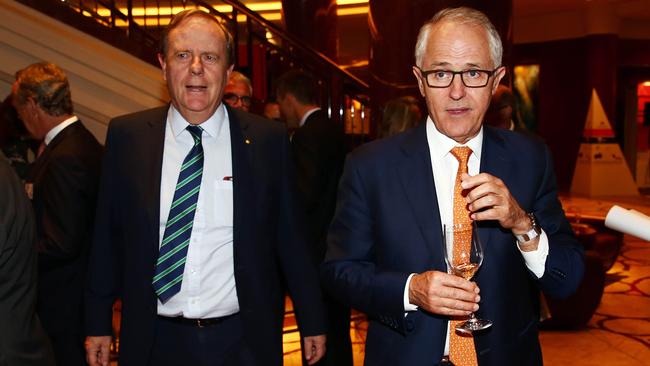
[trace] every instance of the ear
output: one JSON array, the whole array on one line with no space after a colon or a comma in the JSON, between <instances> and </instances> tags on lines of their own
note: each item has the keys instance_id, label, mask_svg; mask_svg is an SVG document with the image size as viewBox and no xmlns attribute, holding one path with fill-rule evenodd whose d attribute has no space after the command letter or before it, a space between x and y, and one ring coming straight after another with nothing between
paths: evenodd
<instances>
[{"instance_id":1,"label":"ear","mask_svg":"<svg viewBox=\"0 0 650 366\"><path fill-rule=\"evenodd\" d=\"M417 80L419 89L422 97L426 97L425 94L425 89L426 85L424 81L421 76L419 69L415 66L413 66L412 69L413 73L415 76Z\"/></svg>"},{"instance_id":2,"label":"ear","mask_svg":"<svg viewBox=\"0 0 650 366\"><path fill-rule=\"evenodd\" d=\"M505 75L506 73L506 68L505 66L501 66L496 72L495 74L494 81L493 80L491 95L494 95L500 83L500 82Z\"/></svg>"},{"instance_id":3,"label":"ear","mask_svg":"<svg viewBox=\"0 0 650 366\"><path fill-rule=\"evenodd\" d=\"M227 84L230 79L231 73L233 72L234 68L234 64L233 64L229 66L226 71L226 77L225 81L224 86Z\"/></svg>"},{"instance_id":4,"label":"ear","mask_svg":"<svg viewBox=\"0 0 650 366\"><path fill-rule=\"evenodd\" d=\"M157 56L159 62L161 66L163 78L166 82L166 63L164 54L158 53Z\"/></svg>"},{"instance_id":5,"label":"ear","mask_svg":"<svg viewBox=\"0 0 650 366\"><path fill-rule=\"evenodd\" d=\"M31 97L27 97L25 101L24 107L28 113L37 113L40 108L38 106L37 102Z\"/></svg>"}]
</instances>

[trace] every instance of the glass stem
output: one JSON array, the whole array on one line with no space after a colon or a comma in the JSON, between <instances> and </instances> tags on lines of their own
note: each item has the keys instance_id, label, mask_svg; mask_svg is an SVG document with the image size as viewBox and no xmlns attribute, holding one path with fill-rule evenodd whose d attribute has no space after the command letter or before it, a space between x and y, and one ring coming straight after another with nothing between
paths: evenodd
<instances>
[{"instance_id":1,"label":"glass stem","mask_svg":"<svg viewBox=\"0 0 650 366\"><path fill-rule=\"evenodd\" d=\"M471 312L469 315L469 319L466 321L470 323L475 323L477 321L475 316L474 312Z\"/></svg>"}]
</instances>

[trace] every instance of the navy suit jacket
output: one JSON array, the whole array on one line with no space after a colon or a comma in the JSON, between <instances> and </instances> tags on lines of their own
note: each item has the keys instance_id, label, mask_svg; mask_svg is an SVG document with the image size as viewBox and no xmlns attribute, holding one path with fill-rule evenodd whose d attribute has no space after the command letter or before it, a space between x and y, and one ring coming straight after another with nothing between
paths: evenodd
<instances>
[{"instance_id":1,"label":"navy suit jacket","mask_svg":"<svg viewBox=\"0 0 650 366\"><path fill-rule=\"evenodd\" d=\"M295 305L297 318L302 335L325 334L325 322L317 271L309 258L308 247L302 238L295 207L292 163L290 159L287 134L281 124L228 108L232 148L234 229L233 250L236 286L243 325L244 343L259 365L280 365L282 361L282 332L284 301L283 274ZM86 302L88 335L111 335L111 307L116 297L122 298L122 319L120 345L120 365L146 365L153 342L157 309L157 300L151 283L159 247L160 186L165 128L168 106L116 118L109 125L100 189L95 237L91 254Z\"/></svg>"},{"instance_id":2,"label":"navy suit jacket","mask_svg":"<svg viewBox=\"0 0 650 366\"><path fill-rule=\"evenodd\" d=\"M394 137L368 144L349 155L340 184L337 208L328 236L328 251L321 270L324 284L330 292L352 306L367 313L370 320L366 346L366 365L430 365L441 359L444 351L448 318L421 310L405 315L403 301L405 285L409 274L434 270L447 272L442 250L442 231L425 128L423 124L416 128ZM484 261L475 279L481 290L479 316L494 321L494 326L474 337L480 365L534 365L542 362L537 330L539 314L539 288L549 296L562 297L574 292L583 274L583 251L576 241L558 200L552 161L549 152L545 146L522 135L485 126L480 170L501 178L524 210L535 213L541 226L548 236L550 248L543 277L539 279L527 269L510 231L502 229L497 222L479 222L479 233L485 252Z\"/></svg>"}]
</instances>

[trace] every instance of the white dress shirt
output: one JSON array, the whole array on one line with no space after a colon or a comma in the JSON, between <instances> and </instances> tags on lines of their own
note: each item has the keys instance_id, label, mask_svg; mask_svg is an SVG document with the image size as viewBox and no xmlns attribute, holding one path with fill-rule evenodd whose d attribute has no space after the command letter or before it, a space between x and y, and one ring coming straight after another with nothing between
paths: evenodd
<instances>
[{"instance_id":1,"label":"white dress shirt","mask_svg":"<svg viewBox=\"0 0 650 366\"><path fill-rule=\"evenodd\" d=\"M483 127L476 136L468 141L465 145L461 145L438 131L430 117L428 117L426 123L426 131L430 154L438 206L442 225L449 225L453 223L453 200L455 181L459 163L457 159L450 152L455 146L468 146L472 151L468 161L468 174L473 176L479 174L483 137ZM542 230L537 250L529 252L521 252L527 267L539 278L543 277L548 248L548 237ZM417 307L409 302L408 291L413 274L411 274L407 281L404 294L405 311L416 311ZM449 332L447 332L445 355L449 352ZM513 246L518 242L513 235Z\"/></svg>"},{"instance_id":2,"label":"white dress shirt","mask_svg":"<svg viewBox=\"0 0 650 366\"><path fill-rule=\"evenodd\" d=\"M44 140L45 145L49 145L50 142L64 129L71 124L78 121L78 117L77 116L73 116L63 121L53 128L45 135Z\"/></svg>"},{"instance_id":3,"label":"white dress shirt","mask_svg":"<svg viewBox=\"0 0 650 366\"><path fill-rule=\"evenodd\" d=\"M203 129L202 144L204 152L204 161L201 185L180 292L163 304L158 299L158 314L166 316L181 316L194 319L226 316L238 312L239 307L235 284L233 254L233 195L232 160L229 119L226 109L222 103L212 116L199 126ZM166 123L161 181L160 206L160 244L162 240L182 162L194 144L193 139L186 128L189 124L174 107L170 106Z\"/></svg>"}]
</instances>

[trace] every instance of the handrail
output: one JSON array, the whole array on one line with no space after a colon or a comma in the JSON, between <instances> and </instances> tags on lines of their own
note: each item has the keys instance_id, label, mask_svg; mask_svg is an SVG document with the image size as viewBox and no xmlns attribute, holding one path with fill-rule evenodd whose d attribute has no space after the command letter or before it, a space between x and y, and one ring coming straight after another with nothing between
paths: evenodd
<instances>
[{"instance_id":1,"label":"handrail","mask_svg":"<svg viewBox=\"0 0 650 366\"><path fill-rule=\"evenodd\" d=\"M112 28L126 28L126 35L140 44L144 43L151 48L156 47L158 42L158 34L162 27L161 19L169 14L161 15L159 9L163 6L187 8L200 7L227 23L237 44L246 43L247 63L252 79L265 80L266 75L256 75L253 67L253 44L264 46L271 56L275 54L312 72L327 89L324 106L333 120L345 123L347 134L359 135L364 142L368 133L369 89L368 84L338 65L327 56L311 47L298 38L288 33L249 8L239 0L215 0L211 4L204 0L156 0L154 5L148 5L146 0L135 1L140 7L156 9L153 27L148 24L152 17L146 10L143 15L144 22L140 25L133 13L133 0L49 0L53 3L63 4L79 13L96 20L101 25ZM245 31L246 35L242 40L237 19L241 14L246 17ZM232 7L230 14L222 13L213 4L217 2ZM32 2L40 3L45 1L25 0L17 0L33 7ZM235 66L243 65L236 52ZM267 33L272 34L272 40L267 39ZM120 10L126 7L127 15Z\"/></svg>"},{"instance_id":2,"label":"handrail","mask_svg":"<svg viewBox=\"0 0 650 366\"><path fill-rule=\"evenodd\" d=\"M329 57L307 45L299 39L287 33L271 22L267 20L257 13L251 10L238 0L220 0L232 6L238 11L262 24L266 27L272 29L279 37L304 51L309 53L316 57L321 59L333 68L344 75L365 88L369 88L369 85L346 70L341 68L333 61ZM203 6L206 6L204 1L196 0L194 2L199 3Z\"/></svg>"}]
</instances>

